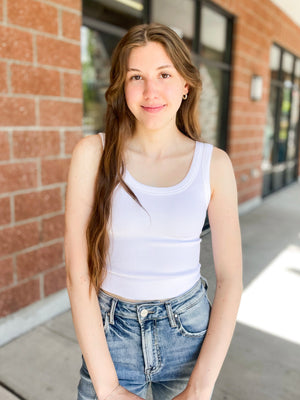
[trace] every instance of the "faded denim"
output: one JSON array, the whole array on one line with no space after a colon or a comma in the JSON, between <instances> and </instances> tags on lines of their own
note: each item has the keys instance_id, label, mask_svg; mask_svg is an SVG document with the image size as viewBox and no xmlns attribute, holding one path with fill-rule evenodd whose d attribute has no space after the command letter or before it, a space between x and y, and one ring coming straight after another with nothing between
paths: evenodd
<instances>
[{"instance_id":1,"label":"faded denim","mask_svg":"<svg viewBox=\"0 0 300 400\"><path fill-rule=\"evenodd\" d=\"M201 278L191 289L179 296L163 301L126 302L110 296L100 290L98 298L103 320L104 329L108 345L116 370L120 384L128 390L145 399L150 384L154 400L170 400L185 389L200 351L207 330L211 307L207 294L207 285L202 283ZM78 400L97 400L96 394L83 357L78 388Z\"/></svg>"}]
</instances>

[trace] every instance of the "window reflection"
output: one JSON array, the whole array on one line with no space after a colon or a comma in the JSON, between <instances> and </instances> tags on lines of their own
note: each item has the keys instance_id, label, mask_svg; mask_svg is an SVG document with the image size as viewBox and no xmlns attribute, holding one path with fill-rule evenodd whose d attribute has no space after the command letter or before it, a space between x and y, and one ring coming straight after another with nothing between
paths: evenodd
<instances>
[{"instance_id":1,"label":"window reflection","mask_svg":"<svg viewBox=\"0 0 300 400\"><path fill-rule=\"evenodd\" d=\"M111 52L120 38L111 34L107 34L95 31L86 27L81 27L81 51L82 73L82 77L84 104L84 109L83 126L85 135L95 133L103 130L104 125L105 105L105 92L108 86L109 80L110 58Z\"/></svg>"},{"instance_id":2,"label":"window reflection","mask_svg":"<svg viewBox=\"0 0 300 400\"><path fill-rule=\"evenodd\" d=\"M201 47L201 55L206 58L216 61L225 61L226 48L227 18L205 6L202 8L200 29Z\"/></svg>"},{"instance_id":3,"label":"window reflection","mask_svg":"<svg viewBox=\"0 0 300 400\"><path fill-rule=\"evenodd\" d=\"M105 92L108 86L109 82L110 58L113 50L124 33L132 26L142 22L143 4L143 0L84 0L82 4L83 6L83 22L84 26L81 29L81 48L82 78L84 102L84 110L83 125L84 135L96 133L104 130L104 118L106 109Z\"/></svg>"},{"instance_id":4,"label":"window reflection","mask_svg":"<svg viewBox=\"0 0 300 400\"><path fill-rule=\"evenodd\" d=\"M218 146L219 118L220 103L222 95L222 71L219 69L206 66L202 64L200 67L200 73L203 85L203 90L201 94L199 106L200 123L201 127L201 132L203 139L216 146Z\"/></svg>"},{"instance_id":5,"label":"window reflection","mask_svg":"<svg viewBox=\"0 0 300 400\"><path fill-rule=\"evenodd\" d=\"M152 0L152 18L153 22L161 23L171 27L184 41L187 45L189 49L191 49L194 35L194 1L190 0Z\"/></svg>"},{"instance_id":6,"label":"window reflection","mask_svg":"<svg viewBox=\"0 0 300 400\"><path fill-rule=\"evenodd\" d=\"M278 89L274 86L271 86L269 102L267 112L267 121L264 133L264 145L262 169L265 171L270 171L272 164L272 158L274 139L275 130L276 116L276 102Z\"/></svg>"},{"instance_id":7,"label":"window reflection","mask_svg":"<svg viewBox=\"0 0 300 400\"><path fill-rule=\"evenodd\" d=\"M274 45L271 46L270 55L270 67L271 71L272 79L279 79L280 61L281 52L279 47Z\"/></svg>"}]
</instances>

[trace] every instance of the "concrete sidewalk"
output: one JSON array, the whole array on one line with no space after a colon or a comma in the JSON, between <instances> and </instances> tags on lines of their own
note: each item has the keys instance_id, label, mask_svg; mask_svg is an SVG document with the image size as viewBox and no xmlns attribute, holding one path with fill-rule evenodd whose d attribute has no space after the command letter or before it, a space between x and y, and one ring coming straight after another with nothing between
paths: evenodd
<instances>
[{"instance_id":1,"label":"concrete sidewalk","mask_svg":"<svg viewBox=\"0 0 300 400\"><path fill-rule=\"evenodd\" d=\"M215 389L213 400L296 400L300 398L300 329L299 325L300 283L300 183L294 183L288 187L266 198L259 207L240 217L243 246L244 268L244 292L235 334ZM0 400L22 399L29 400L75 400L81 360L81 355L74 331L70 310L0 348ZM203 272L210 282L209 295L213 296L215 285L210 233L203 237L201 261Z\"/></svg>"}]
</instances>

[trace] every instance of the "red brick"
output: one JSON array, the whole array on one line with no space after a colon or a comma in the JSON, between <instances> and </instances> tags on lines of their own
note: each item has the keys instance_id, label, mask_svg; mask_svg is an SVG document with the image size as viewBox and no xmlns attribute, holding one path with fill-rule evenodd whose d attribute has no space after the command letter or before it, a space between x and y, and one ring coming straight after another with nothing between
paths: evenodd
<instances>
[{"instance_id":1,"label":"red brick","mask_svg":"<svg viewBox=\"0 0 300 400\"><path fill-rule=\"evenodd\" d=\"M0 317L3 317L14 312L39 300L40 298L40 289L39 280L35 279L28 282L22 283L16 286L10 288L0 293Z\"/></svg>"},{"instance_id":2,"label":"red brick","mask_svg":"<svg viewBox=\"0 0 300 400\"><path fill-rule=\"evenodd\" d=\"M66 102L60 101L40 100L40 121L41 125L46 126L61 126L59 127L68 126L82 126L82 104L80 103Z\"/></svg>"},{"instance_id":3,"label":"red brick","mask_svg":"<svg viewBox=\"0 0 300 400\"><path fill-rule=\"evenodd\" d=\"M9 224L11 221L11 215L10 200L7 196L6 198L1 198L0 201L0 225ZM1 276L1 272L0 274Z\"/></svg>"},{"instance_id":4,"label":"red brick","mask_svg":"<svg viewBox=\"0 0 300 400\"><path fill-rule=\"evenodd\" d=\"M2 288L9 285L13 283L13 262L12 258L8 258L0 261L0 288Z\"/></svg>"},{"instance_id":5,"label":"red brick","mask_svg":"<svg viewBox=\"0 0 300 400\"><path fill-rule=\"evenodd\" d=\"M62 214L63 215L58 215L50 218L44 219L42 221L42 236L41 240L44 242L45 241L54 240L52 239L60 238L64 236L64 215Z\"/></svg>"},{"instance_id":6,"label":"red brick","mask_svg":"<svg viewBox=\"0 0 300 400\"><path fill-rule=\"evenodd\" d=\"M13 28L2 26L0 26L0 35L1 39L0 48L0 58L5 58L18 60L23 61L33 61L33 55L32 34Z\"/></svg>"},{"instance_id":7,"label":"red brick","mask_svg":"<svg viewBox=\"0 0 300 400\"><path fill-rule=\"evenodd\" d=\"M35 125L35 105L33 99L20 98L0 97L0 126L24 126Z\"/></svg>"},{"instance_id":8,"label":"red brick","mask_svg":"<svg viewBox=\"0 0 300 400\"><path fill-rule=\"evenodd\" d=\"M45 296L48 296L56 292L65 288L66 286L66 276L65 267L62 267L58 269L45 274L44 279L44 290Z\"/></svg>"},{"instance_id":9,"label":"red brick","mask_svg":"<svg viewBox=\"0 0 300 400\"><path fill-rule=\"evenodd\" d=\"M37 45L38 63L46 65L49 65L78 70L80 70L81 66L80 51L80 45L73 44L69 43L59 40L41 36L37 36Z\"/></svg>"},{"instance_id":10,"label":"red brick","mask_svg":"<svg viewBox=\"0 0 300 400\"><path fill-rule=\"evenodd\" d=\"M81 10L81 0L50 0L53 2L51 3L56 3L63 6L71 8L78 10Z\"/></svg>"},{"instance_id":11,"label":"red brick","mask_svg":"<svg viewBox=\"0 0 300 400\"><path fill-rule=\"evenodd\" d=\"M38 157L56 155L60 154L60 136L58 131L18 131L13 133L13 153L15 158Z\"/></svg>"},{"instance_id":12,"label":"red brick","mask_svg":"<svg viewBox=\"0 0 300 400\"><path fill-rule=\"evenodd\" d=\"M52 245L45 247L17 256L17 275L19 280L33 276L56 266L62 263L63 259L63 243L57 243Z\"/></svg>"},{"instance_id":13,"label":"red brick","mask_svg":"<svg viewBox=\"0 0 300 400\"><path fill-rule=\"evenodd\" d=\"M67 178L68 170L70 162L70 159L58 159L54 160L42 160L42 184L44 185L61 182L66 182Z\"/></svg>"},{"instance_id":14,"label":"red brick","mask_svg":"<svg viewBox=\"0 0 300 400\"><path fill-rule=\"evenodd\" d=\"M25 224L0 230L0 256L11 254L17 251L22 250L28 247L38 244L39 240L39 228L37 222L33 222Z\"/></svg>"},{"instance_id":15,"label":"red brick","mask_svg":"<svg viewBox=\"0 0 300 400\"><path fill-rule=\"evenodd\" d=\"M7 67L6 63L2 62L0 62L0 93L7 93Z\"/></svg>"},{"instance_id":16,"label":"red brick","mask_svg":"<svg viewBox=\"0 0 300 400\"><path fill-rule=\"evenodd\" d=\"M258 196L260 197L261 195L262 189L260 184L258 187L250 187L242 192L239 192L238 195L238 200L239 204L243 203Z\"/></svg>"},{"instance_id":17,"label":"red brick","mask_svg":"<svg viewBox=\"0 0 300 400\"><path fill-rule=\"evenodd\" d=\"M66 131L65 134L65 154L71 154L74 148L77 143L82 137L82 132L80 131Z\"/></svg>"},{"instance_id":18,"label":"red brick","mask_svg":"<svg viewBox=\"0 0 300 400\"><path fill-rule=\"evenodd\" d=\"M11 65L11 72L12 92L26 94L60 96L60 75L58 71L54 71L44 68L28 66L16 65Z\"/></svg>"},{"instance_id":19,"label":"red brick","mask_svg":"<svg viewBox=\"0 0 300 400\"><path fill-rule=\"evenodd\" d=\"M77 14L72 13L65 11L63 11L62 16L62 30L63 36L64 36L71 39L80 40L80 33L81 23L82 25L81 17Z\"/></svg>"},{"instance_id":20,"label":"red brick","mask_svg":"<svg viewBox=\"0 0 300 400\"><path fill-rule=\"evenodd\" d=\"M61 210L62 205L61 196L61 192L59 188L55 189L46 190L24 194L16 195L15 198L15 217L16 221L39 216L45 214Z\"/></svg>"},{"instance_id":21,"label":"red brick","mask_svg":"<svg viewBox=\"0 0 300 400\"><path fill-rule=\"evenodd\" d=\"M8 160L10 157L9 145L8 136L7 132L0 132L0 159L1 161L6 160Z\"/></svg>"},{"instance_id":22,"label":"red brick","mask_svg":"<svg viewBox=\"0 0 300 400\"><path fill-rule=\"evenodd\" d=\"M64 76L64 96L69 97L78 98L82 98L82 82L81 75L77 74L73 74L65 73Z\"/></svg>"},{"instance_id":23,"label":"red brick","mask_svg":"<svg viewBox=\"0 0 300 400\"><path fill-rule=\"evenodd\" d=\"M16 25L33 29L40 31L49 33L54 34L58 34L58 13L57 8L36 0L15 0L7 2L7 14L9 22Z\"/></svg>"},{"instance_id":24,"label":"red brick","mask_svg":"<svg viewBox=\"0 0 300 400\"><path fill-rule=\"evenodd\" d=\"M32 188L37 186L37 168L36 163L32 162L22 163L12 164L0 165L0 192L2 193L9 192L22 189Z\"/></svg>"}]
</instances>

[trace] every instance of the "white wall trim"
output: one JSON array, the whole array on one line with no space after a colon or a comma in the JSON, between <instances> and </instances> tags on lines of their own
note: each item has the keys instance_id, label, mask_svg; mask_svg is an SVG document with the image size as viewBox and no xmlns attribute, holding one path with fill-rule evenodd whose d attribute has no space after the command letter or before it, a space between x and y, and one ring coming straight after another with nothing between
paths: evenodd
<instances>
[{"instance_id":1,"label":"white wall trim","mask_svg":"<svg viewBox=\"0 0 300 400\"><path fill-rule=\"evenodd\" d=\"M0 319L0 346L5 344L56 316L70 309L70 304L67 289L64 289L60 291L28 306L14 313Z\"/></svg>"},{"instance_id":2,"label":"white wall trim","mask_svg":"<svg viewBox=\"0 0 300 400\"><path fill-rule=\"evenodd\" d=\"M242 215L247 213L259 206L263 201L261 197L259 196L256 197L251 199L245 202L240 204L238 208L239 210L239 215Z\"/></svg>"}]
</instances>

